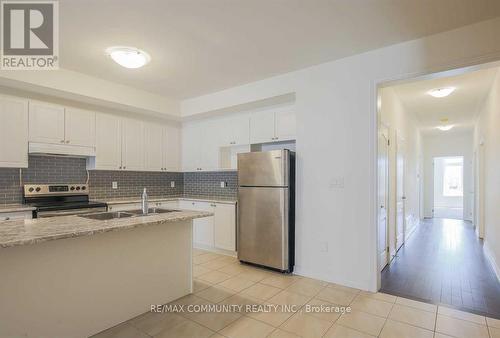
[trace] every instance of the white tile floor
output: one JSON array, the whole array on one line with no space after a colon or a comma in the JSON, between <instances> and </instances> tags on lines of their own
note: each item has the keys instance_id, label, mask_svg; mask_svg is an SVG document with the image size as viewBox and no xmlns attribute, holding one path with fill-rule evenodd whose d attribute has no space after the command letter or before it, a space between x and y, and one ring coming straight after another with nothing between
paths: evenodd
<instances>
[{"instance_id":1,"label":"white tile floor","mask_svg":"<svg viewBox=\"0 0 500 338\"><path fill-rule=\"evenodd\" d=\"M247 311L244 306L241 312L236 311L219 313L212 312L190 313L146 313L94 336L95 338L116 337L122 338L211 337L246 338L272 337L276 338L297 337L357 338L368 337L397 338L444 338L448 337L467 338L500 338L500 320L489 318L444 307L415 301L382 293L370 293L317 280L296 276L283 275L241 264L234 258L198 250L194 250L194 293L172 303L177 304L296 305L292 312L278 307L270 312L259 312ZM343 314L336 312L310 312L306 310L315 305L330 309L335 306L350 306L352 312Z\"/></svg>"}]
</instances>

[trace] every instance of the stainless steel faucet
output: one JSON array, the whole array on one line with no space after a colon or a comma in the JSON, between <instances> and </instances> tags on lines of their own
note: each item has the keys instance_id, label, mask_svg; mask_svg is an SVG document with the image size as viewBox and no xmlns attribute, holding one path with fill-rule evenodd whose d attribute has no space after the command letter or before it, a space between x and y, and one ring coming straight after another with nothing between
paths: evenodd
<instances>
[{"instance_id":1,"label":"stainless steel faucet","mask_svg":"<svg viewBox=\"0 0 500 338\"><path fill-rule=\"evenodd\" d=\"M141 201L142 213L145 215L147 215L149 210L148 199L148 197L147 192L145 187L143 190L143 192L141 197Z\"/></svg>"}]
</instances>

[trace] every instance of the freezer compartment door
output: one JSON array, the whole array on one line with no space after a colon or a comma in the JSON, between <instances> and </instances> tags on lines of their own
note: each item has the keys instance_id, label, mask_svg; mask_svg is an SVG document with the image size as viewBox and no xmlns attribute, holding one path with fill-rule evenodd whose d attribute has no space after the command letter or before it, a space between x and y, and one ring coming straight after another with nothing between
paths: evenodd
<instances>
[{"instance_id":1,"label":"freezer compartment door","mask_svg":"<svg viewBox=\"0 0 500 338\"><path fill-rule=\"evenodd\" d=\"M262 152L258 152L242 153L238 154L238 181L240 186L288 186L289 182L289 167L289 150L272 150L274 151Z\"/></svg>"},{"instance_id":2,"label":"freezer compartment door","mask_svg":"<svg viewBox=\"0 0 500 338\"><path fill-rule=\"evenodd\" d=\"M238 194L238 199L239 210L238 215L239 219L238 226L238 243L237 248L239 260L283 270L289 269L288 224L288 200L289 188L257 187L240 187Z\"/></svg>"}]
</instances>

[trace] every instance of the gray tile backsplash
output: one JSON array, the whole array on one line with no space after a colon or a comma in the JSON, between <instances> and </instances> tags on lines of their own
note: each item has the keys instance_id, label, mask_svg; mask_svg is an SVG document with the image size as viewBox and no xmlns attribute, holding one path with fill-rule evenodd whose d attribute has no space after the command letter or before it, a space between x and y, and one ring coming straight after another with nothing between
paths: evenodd
<instances>
[{"instance_id":1,"label":"gray tile backsplash","mask_svg":"<svg viewBox=\"0 0 500 338\"><path fill-rule=\"evenodd\" d=\"M89 171L90 198L95 199L109 199L133 197L139 197L144 187L147 187L149 197L170 196L175 197L190 196L228 198L237 198L237 172L196 172L192 173L113 171ZM44 184L67 183L85 183L87 179L86 159L82 158L47 156L29 156L29 167L21 170L22 183L20 180L20 170L16 168L0 168L0 204L22 203L22 191L21 184L37 183ZM118 182L118 189L112 189L112 181ZM220 182L226 182L227 187L221 188ZM175 181L175 188L171 187L171 181Z\"/></svg>"},{"instance_id":2,"label":"gray tile backsplash","mask_svg":"<svg viewBox=\"0 0 500 338\"><path fill-rule=\"evenodd\" d=\"M183 192L183 173L147 172L121 171L90 171L90 178L89 182L90 188L90 194L92 199L110 199L130 197L140 198L143 188L146 188L149 197L169 196L175 197L182 196ZM112 182L117 181L118 189L112 189ZM175 188L170 186L171 181L175 181Z\"/></svg>"},{"instance_id":3,"label":"gray tile backsplash","mask_svg":"<svg viewBox=\"0 0 500 338\"><path fill-rule=\"evenodd\" d=\"M184 194L188 196L210 196L226 198L232 198L236 199L237 195L238 180L236 171L222 171L218 172L190 172L184 173ZM226 186L222 187L220 186L221 182L225 182Z\"/></svg>"}]
</instances>

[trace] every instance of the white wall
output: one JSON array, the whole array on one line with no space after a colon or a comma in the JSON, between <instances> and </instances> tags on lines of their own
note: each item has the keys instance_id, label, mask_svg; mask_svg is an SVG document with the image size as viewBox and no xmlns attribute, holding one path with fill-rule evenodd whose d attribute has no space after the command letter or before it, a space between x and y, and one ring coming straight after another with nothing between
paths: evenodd
<instances>
[{"instance_id":1,"label":"white wall","mask_svg":"<svg viewBox=\"0 0 500 338\"><path fill-rule=\"evenodd\" d=\"M403 43L343 59L192 99L182 102L181 108L185 114L196 114L265 98L260 95L276 95L292 91L296 93L297 137L296 263L296 271L301 274L364 289L376 290L377 286L376 225L376 84L388 80L412 77L428 73L500 59L500 18L463 28L417 40ZM344 188L336 188L331 181L343 176L345 184Z\"/></svg>"},{"instance_id":2,"label":"white wall","mask_svg":"<svg viewBox=\"0 0 500 338\"><path fill-rule=\"evenodd\" d=\"M180 102L176 100L165 97L138 89L108 81L65 69L46 71L22 71L0 70L0 85L10 88L14 88L59 98L72 100L118 110L136 113L149 114L168 119L180 119Z\"/></svg>"},{"instance_id":3,"label":"white wall","mask_svg":"<svg viewBox=\"0 0 500 338\"><path fill-rule=\"evenodd\" d=\"M404 106L393 88L388 87L380 90L380 119L383 124L388 127L390 143L389 148L389 244L391 256L395 254L396 240L396 162L397 135L404 140L406 157L405 180L405 190L406 202L405 206L406 228L406 233L410 234L418 223L420 216L420 172L421 146L420 133L418 130L418 123L415 115L405 110Z\"/></svg>"},{"instance_id":4,"label":"white wall","mask_svg":"<svg viewBox=\"0 0 500 338\"><path fill-rule=\"evenodd\" d=\"M474 183L472 174L473 134L472 130L468 132L459 132L455 133L452 131L444 132L439 134L425 135L422 136L423 145L424 163L424 216L429 218L433 216L432 210L434 205L434 171L433 160L435 157L464 156L464 167L463 176L464 178L463 219L468 220L472 220L473 212L473 199Z\"/></svg>"},{"instance_id":5,"label":"white wall","mask_svg":"<svg viewBox=\"0 0 500 338\"><path fill-rule=\"evenodd\" d=\"M484 160L483 177L484 181L482 185L484 189L482 194L484 203L482 206L484 212L483 216L485 233L485 250L493 264L500 279L500 207L500 134L499 130L500 126L500 77L498 73L489 94L481 108L480 113L475 129L474 144L477 153L483 147Z\"/></svg>"}]
</instances>

